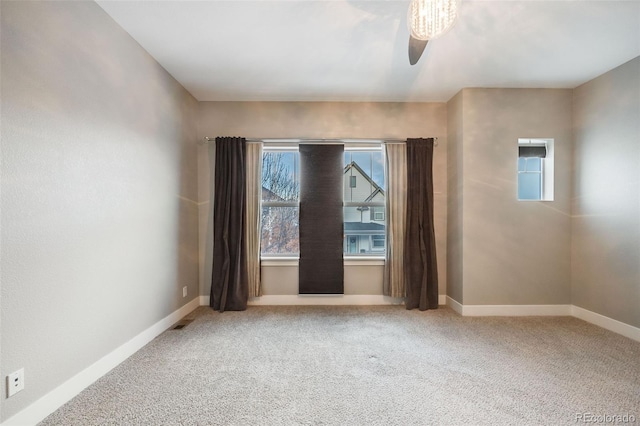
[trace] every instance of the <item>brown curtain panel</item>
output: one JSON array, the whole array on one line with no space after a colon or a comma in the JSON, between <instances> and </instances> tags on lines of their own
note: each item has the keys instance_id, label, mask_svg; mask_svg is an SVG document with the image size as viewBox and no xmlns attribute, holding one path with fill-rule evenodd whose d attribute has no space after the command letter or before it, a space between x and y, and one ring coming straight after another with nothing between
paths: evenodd
<instances>
[{"instance_id":1,"label":"brown curtain panel","mask_svg":"<svg viewBox=\"0 0 640 426\"><path fill-rule=\"evenodd\" d=\"M421 139L407 139L407 208L404 259L406 294L405 303L407 310L416 308L420 310L437 309L438 305L438 279L436 259L434 224L434 203L432 169L434 142L433 138Z\"/></svg>"},{"instance_id":2,"label":"brown curtain panel","mask_svg":"<svg viewBox=\"0 0 640 426\"><path fill-rule=\"evenodd\" d=\"M210 306L221 312L228 310L245 310L247 306L248 294L248 279L246 255L245 232L245 190L246 171L245 167L246 147L246 142L245 138L218 137L215 142L216 146L215 161L215 184L213 229L214 228L212 280L210 298Z\"/></svg>"}]
</instances>

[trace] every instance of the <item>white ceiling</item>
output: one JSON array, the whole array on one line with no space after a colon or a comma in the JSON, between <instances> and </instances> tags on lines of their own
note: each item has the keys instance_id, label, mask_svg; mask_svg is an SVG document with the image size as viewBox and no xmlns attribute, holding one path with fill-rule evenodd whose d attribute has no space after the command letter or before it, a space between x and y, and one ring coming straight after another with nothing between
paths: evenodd
<instances>
[{"instance_id":1,"label":"white ceiling","mask_svg":"<svg viewBox=\"0 0 640 426\"><path fill-rule=\"evenodd\" d=\"M229 100L264 101L447 101L463 87L484 87L573 88L635 57L640 55L640 1L462 1L459 19L452 30L441 38L430 42L417 65L411 67L408 62L406 16L409 1L307 0L263 1L117 1L99 0L98 4L191 93L200 101Z\"/></svg>"}]
</instances>

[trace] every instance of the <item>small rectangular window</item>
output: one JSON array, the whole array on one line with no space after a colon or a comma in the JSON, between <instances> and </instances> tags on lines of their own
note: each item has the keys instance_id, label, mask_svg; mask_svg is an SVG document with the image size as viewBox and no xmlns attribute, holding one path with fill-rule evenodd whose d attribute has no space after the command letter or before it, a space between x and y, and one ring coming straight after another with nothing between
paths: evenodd
<instances>
[{"instance_id":1,"label":"small rectangular window","mask_svg":"<svg viewBox=\"0 0 640 426\"><path fill-rule=\"evenodd\" d=\"M350 188L356 188L356 176L350 176Z\"/></svg>"},{"instance_id":2,"label":"small rectangular window","mask_svg":"<svg viewBox=\"0 0 640 426\"><path fill-rule=\"evenodd\" d=\"M383 207L378 206L376 207L372 207L371 209L371 213L370 217L372 221L384 221L385 219L384 214L385 216L385 208Z\"/></svg>"},{"instance_id":3,"label":"small rectangular window","mask_svg":"<svg viewBox=\"0 0 640 426\"><path fill-rule=\"evenodd\" d=\"M518 200L523 201L553 201L553 174L554 162L553 139L518 139L518 146L517 173L517 192Z\"/></svg>"},{"instance_id":4,"label":"small rectangular window","mask_svg":"<svg viewBox=\"0 0 640 426\"><path fill-rule=\"evenodd\" d=\"M373 235L372 238L373 242L373 246L374 248L383 249L385 248L385 236L383 235Z\"/></svg>"}]
</instances>

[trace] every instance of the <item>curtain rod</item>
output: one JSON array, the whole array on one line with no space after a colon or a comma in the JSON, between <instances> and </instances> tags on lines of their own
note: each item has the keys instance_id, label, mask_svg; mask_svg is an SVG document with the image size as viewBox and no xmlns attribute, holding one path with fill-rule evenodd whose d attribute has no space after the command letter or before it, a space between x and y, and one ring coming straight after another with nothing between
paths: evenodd
<instances>
[{"instance_id":1,"label":"curtain rod","mask_svg":"<svg viewBox=\"0 0 640 426\"><path fill-rule=\"evenodd\" d=\"M327 144L350 143L386 143L393 144L406 143L406 140L398 139L360 139L356 138L334 139L312 138L246 138L246 143L256 143L260 142L267 143L293 143L304 144L320 142ZM216 140L215 138L205 137L203 143L205 143ZM438 146L438 138L434 136L434 146Z\"/></svg>"}]
</instances>

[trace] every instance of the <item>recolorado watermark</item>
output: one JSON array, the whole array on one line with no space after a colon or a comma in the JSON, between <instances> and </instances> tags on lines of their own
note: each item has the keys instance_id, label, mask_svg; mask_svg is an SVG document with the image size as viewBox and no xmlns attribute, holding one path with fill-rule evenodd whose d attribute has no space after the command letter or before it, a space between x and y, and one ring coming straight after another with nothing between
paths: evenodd
<instances>
[{"instance_id":1,"label":"recolorado watermark","mask_svg":"<svg viewBox=\"0 0 640 426\"><path fill-rule=\"evenodd\" d=\"M625 424L636 423L636 416L628 413L624 414L598 414L586 412L582 413L575 413L575 423L610 424Z\"/></svg>"}]
</instances>

